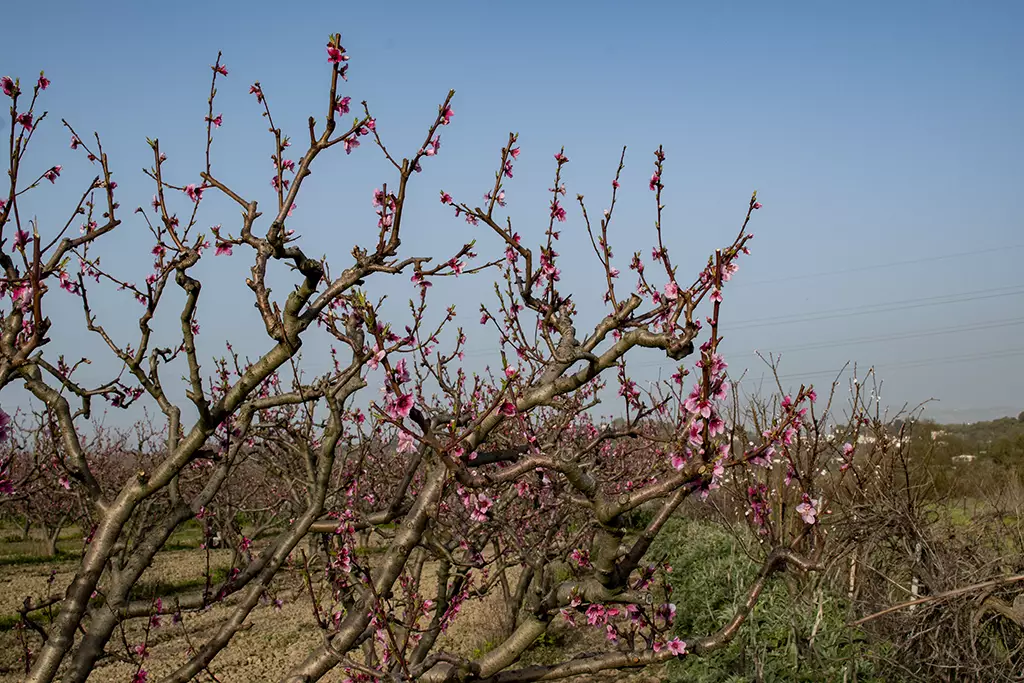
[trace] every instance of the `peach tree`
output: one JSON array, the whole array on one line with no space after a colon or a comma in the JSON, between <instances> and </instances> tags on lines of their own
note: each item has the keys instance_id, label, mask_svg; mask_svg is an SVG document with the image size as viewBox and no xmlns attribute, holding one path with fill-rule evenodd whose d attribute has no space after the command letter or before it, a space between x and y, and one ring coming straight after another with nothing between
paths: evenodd
<instances>
[{"instance_id":1,"label":"peach tree","mask_svg":"<svg viewBox=\"0 0 1024 683\"><path fill-rule=\"evenodd\" d=\"M73 196L65 224L39 225L28 202L42 189L71 182L61 165L28 178L23 163L34 138L50 123L39 108L50 80L1 80L10 105L9 189L0 201L0 263L4 301L0 334L0 391L26 390L47 425L50 473L78 503L87 539L73 578L55 598L27 602L22 617L39 638L25 653L27 681L86 681L102 659L113 655L134 663L135 680L187 681L209 670L255 609L271 608L280 576L302 574L319 636L283 680L313 681L340 667L351 680L534 681L702 656L733 638L773 573L815 568L819 527L807 506L793 516L799 532L765 550L763 569L718 631L680 639L672 633L673 610L659 576L670 569L647 550L686 499L703 500L732 472L767 466L795 442L814 391L804 388L776 403L753 440L739 439L724 415L731 390L727 366L719 352L722 297L752 236L747 225L760 204L751 196L733 238L690 271L671 259L663 234L665 152L658 148L647 187L656 205L649 246L617 259L611 244L625 150L611 179L607 209L594 216L582 195L568 199L566 151L554 153L547 226L537 234L517 226L510 209L520 148L516 133L502 146L482 203L437 190L468 240L450 253L407 254L402 245L409 188L442 150L440 132L453 123L452 91L442 100L419 145L403 157L387 145L367 103L350 119L355 104L343 91L350 57L335 34L326 46L327 107L309 122L303 151L273 122L271 95L259 82L245 86L268 125L274 201L265 207L210 159L223 116L213 106L229 72L219 56L212 69L204 157L192 178L170 178L164 145L151 139L152 201L126 209L101 141L62 122L71 145L95 171ZM298 198L322 156L344 151L346 161L360 145L376 148L392 168L367 201L377 216L369 239L350 235L350 253L314 257L290 227ZM215 537L235 549L230 573L191 595L138 599L132 591L172 534L197 518L208 543ZM203 285L199 264L210 259L247 259L247 287L262 326L262 351L253 359L233 351L211 361L198 351L199 313L231 315L238 307ZM453 306L430 307L433 283L448 277L470 278L495 290L471 321L498 335L493 367L475 374L464 369L467 335ZM596 280L606 311L589 325L561 278L560 234L570 212L577 212L602 275ZM120 410L144 404L152 413L129 467L104 464L118 448L95 447L90 421L100 401ZM467 604L499 594L503 634L496 646L474 657L446 649L444 634ZM225 609L219 625L169 666L147 661L146 639L152 628L170 628L219 602ZM558 622L594 631L603 647L552 665L520 664L523 653ZM150 232L152 268L142 285L105 267L100 251L128 226ZM46 346L82 333L82 326L106 348L108 379L88 382L80 369L94 360L53 358ZM122 340L96 310L97 291L135 299L134 339ZM626 366L641 348L662 353L672 377L642 390ZM333 343L325 372L311 378L299 369L303 344L321 334ZM209 228L202 204L217 193L239 209L237 222ZM17 496L12 457L41 458L30 445L4 452L4 496ZM406 314L385 307L382 281L410 291ZM83 317L51 317L54 296L75 297ZM116 636L131 621L147 624L141 641ZM57 611L48 625L32 619L44 602ZM258 520L261 543L232 519ZM639 532L626 521L641 507L649 513ZM269 286L274 276L292 279L283 296ZM597 417L599 404L615 399L609 419ZM359 544L374 543L380 553L358 554Z\"/></svg>"}]
</instances>

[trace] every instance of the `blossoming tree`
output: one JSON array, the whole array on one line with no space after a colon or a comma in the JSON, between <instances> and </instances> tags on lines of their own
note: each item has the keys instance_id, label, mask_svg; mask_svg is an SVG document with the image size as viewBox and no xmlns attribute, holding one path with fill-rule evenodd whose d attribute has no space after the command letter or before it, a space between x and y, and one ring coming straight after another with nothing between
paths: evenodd
<instances>
[{"instance_id":1,"label":"blossoming tree","mask_svg":"<svg viewBox=\"0 0 1024 683\"><path fill-rule=\"evenodd\" d=\"M72 144L97 170L71 207L68 223L51 227L27 222L28 202L39 185L68 181L57 165L35 178L24 178L22 161L45 120L36 107L50 84L42 74L32 86L4 76L2 87L10 102L10 188L0 202L0 264L5 298L0 339L0 390L23 385L48 421L55 472L86 507L88 539L74 578L52 603L60 608L47 627L30 620L40 601L26 605L25 617L44 639L25 660L28 681L82 681L113 650L136 664L136 680L187 681L208 669L287 570L306 574L313 618L321 633L285 680L314 681L340 666L352 680L534 681L700 656L725 644L740 628L772 573L815 568L818 502L809 490L793 516L798 531L765 551L763 570L718 632L679 639L672 631L673 610L657 577L668 568L646 556L652 542L686 498L705 499L730 472L770 465L792 446L814 392L805 388L775 404L755 438L741 438L722 415L730 390L726 363L719 354L722 295L750 241L747 225L760 204L752 196L735 237L686 278L663 241L664 151L658 148L648 186L656 205L650 261L639 250L623 263L610 244L625 150L611 183L609 208L595 218L578 195L579 216L601 270L606 312L587 327L560 278L559 231L571 210L563 177L569 160L563 149L554 155L548 228L540 235L521 234L506 207L520 150L515 133L504 144L482 205L441 191L440 201L479 238L448 254L406 254L401 247L409 185L441 150L440 131L453 122L452 92L442 102L419 147L400 158L386 145L368 106L346 125L353 101L340 92L350 57L335 34L325 47L329 108L309 123L309 145L292 154L289 139L274 123L269 94L258 82L248 88L270 127L276 201L267 209L210 166L212 143L224 118L213 109L217 88L230 73L219 58L212 68L204 164L190 183L168 177L160 140L151 140L153 200L127 217L99 136L86 138L64 121ZM311 257L288 226L297 199L322 154L374 145L392 166L393 177L368 199L378 214L374 240L336 261ZM199 309L223 305L196 276L197 264L208 258L248 259L248 285L266 335L261 356L247 361L234 352L210 365L196 349ZM140 601L131 592L173 532L196 517L237 549L237 563L224 581L191 595ZM450 307L437 320L429 307L433 282L453 275L496 280L495 298L481 303L479 323L497 331L496 371L470 375L461 367L467 337ZM132 468L102 468L89 443L88 423L96 400L122 408L143 401L160 415L155 436ZM112 637L133 618L164 627L216 602L228 608L218 628L166 671L150 670L144 645ZM76 334L73 321L47 317L55 294L78 298L88 332L102 340L119 371L106 382L86 385L77 365L46 353L51 337ZM500 593L505 631L501 642L480 657L446 651L443 635L467 603ZM152 233L153 270L140 287L101 266L99 250L129 220ZM558 622L598 631L605 649L546 666L517 664L524 652ZM138 300L138 337L130 344L118 341L90 305L90 291L110 284ZM630 377L626 360L642 347L663 353L675 374L643 392ZM332 337L331 370L310 381L294 369L305 340L315 333ZM390 319L374 289L384 278L400 278L413 292L407 319ZM201 204L217 192L241 209L238 225L201 231ZM268 541L260 546L224 521L238 511L261 512ZM620 419L606 425L594 415L608 385L617 389ZM173 290L180 298L174 337L158 341L154 322L167 316ZM276 269L293 273L294 286L284 297L272 294L267 274ZM171 399L172 368L183 368L187 405ZM358 536L370 534L384 551L367 559L355 552ZM642 507L651 513L643 530L631 531L626 518ZM18 481L8 476L3 495L16 495ZM474 263L478 249L493 258Z\"/></svg>"}]
</instances>

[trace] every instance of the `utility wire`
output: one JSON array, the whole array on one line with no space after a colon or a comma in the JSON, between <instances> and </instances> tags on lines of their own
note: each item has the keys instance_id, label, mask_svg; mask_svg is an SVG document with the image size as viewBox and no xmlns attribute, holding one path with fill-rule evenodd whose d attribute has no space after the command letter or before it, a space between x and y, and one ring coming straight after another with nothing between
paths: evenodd
<instances>
[{"instance_id":1,"label":"utility wire","mask_svg":"<svg viewBox=\"0 0 1024 683\"><path fill-rule=\"evenodd\" d=\"M971 251L967 251L899 261L840 269L814 273L800 274L783 277L750 281L741 281L733 284L733 287L780 283L793 280L826 277L835 275L883 269L951 259L966 256L972 256L993 253L1001 253L1017 249L1024 248L1024 244L1016 244Z\"/></svg>"},{"instance_id":2,"label":"utility wire","mask_svg":"<svg viewBox=\"0 0 1024 683\"><path fill-rule=\"evenodd\" d=\"M769 353L781 354L798 351L819 349L891 341L965 332L971 332L1015 326L1024 324L1024 318L1018 318L944 328L937 328L897 334L824 341L778 349L766 349L761 355ZM722 355L728 359L757 356L757 352L733 353L723 351ZM632 367L644 367L662 365L663 361L646 361L642 363L634 363Z\"/></svg>"},{"instance_id":3,"label":"utility wire","mask_svg":"<svg viewBox=\"0 0 1024 683\"><path fill-rule=\"evenodd\" d=\"M1009 358L1024 355L1024 348L1008 349L971 355L960 355L937 358L923 359L898 363L892 363L868 366L874 370L889 370L926 367L939 364L957 363L971 361L982 361ZM825 375L838 376L843 369L838 368L833 370L825 370L779 375L780 380L800 379ZM746 382L757 381L749 377L740 381Z\"/></svg>"},{"instance_id":4,"label":"utility wire","mask_svg":"<svg viewBox=\"0 0 1024 683\"><path fill-rule=\"evenodd\" d=\"M925 307L961 303L1024 294L1024 286L995 288L891 302L864 305L845 309L839 309L789 318L766 317L732 322L724 321L723 325L727 332L732 330L792 324L822 320L915 309ZM463 354L467 357L475 357L497 353L491 349L470 349Z\"/></svg>"},{"instance_id":5,"label":"utility wire","mask_svg":"<svg viewBox=\"0 0 1024 683\"><path fill-rule=\"evenodd\" d=\"M1024 294L1024 286L996 288L898 301L858 306L845 309L839 309L789 318L768 317L732 322L724 322L725 327L730 330L786 324L792 324L845 317L914 309L918 308L966 302Z\"/></svg>"}]
</instances>

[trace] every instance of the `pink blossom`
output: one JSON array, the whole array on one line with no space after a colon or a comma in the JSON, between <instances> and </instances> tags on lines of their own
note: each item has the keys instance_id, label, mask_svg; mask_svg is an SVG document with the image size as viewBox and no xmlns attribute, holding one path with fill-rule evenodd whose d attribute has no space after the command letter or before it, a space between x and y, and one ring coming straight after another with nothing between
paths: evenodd
<instances>
[{"instance_id":1,"label":"pink blossom","mask_svg":"<svg viewBox=\"0 0 1024 683\"><path fill-rule=\"evenodd\" d=\"M500 408L500 414L510 417L516 415L517 410L515 404L510 401L505 401Z\"/></svg>"},{"instance_id":2,"label":"pink blossom","mask_svg":"<svg viewBox=\"0 0 1024 683\"><path fill-rule=\"evenodd\" d=\"M571 552L570 557L580 568L585 568L590 566L589 552L587 550L576 548Z\"/></svg>"},{"instance_id":3,"label":"pink blossom","mask_svg":"<svg viewBox=\"0 0 1024 683\"><path fill-rule=\"evenodd\" d=\"M557 200L552 202L551 211L551 217L561 222L566 222L566 213L564 209Z\"/></svg>"},{"instance_id":4,"label":"pink blossom","mask_svg":"<svg viewBox=\"0 0 1024 683\"><path fill-rule=\"evenodd\" d=\"M670 300L674 301L679 298L680 291L678 285L674 282L670 282L665 285L664 289L664 293L666 297Z\"/></svg>"},{"instance_id":5,"label":"pink blossom","mask_svg":"<svg viewBox=\"0 0 1024 683\"><path fill-rule=\"evenodd\" d=\"M58 165L53 167L44 173L43 176L53 184L59 176L63 166Z\"/></svg>"},{"instance_id":6,"label":"pink blossom","mask_svg":"<svg viewBox=\"0 0 1024 683\"><path fill-rule=\"evenodd\" d=\"M223 121L222 114L218 114L217 116L212 118L208 116L204 118L207 122L211 123L216 127L220 127Z\"/></svg>"},{"instance_id":7,"label":"pink blossom","mask_svg":"<svg viewBox=\"0 0 1024 683\"><path fill-rule=\"evenodd\" d=\"M762 204L759 202L755 202L753 205L753 209L758 209L762 208Z\"/></svg>"},{"instance_id":8,"label":"pink blossom","mask_svg":"<svg viewBox=\"0 0 1024 683\"><path fill-rule=\"evenodd\" d=\"M712 396L717 400L724 400L726 397L731 384L727 381L721 380L713 388Z\"/></svg>"},{"instance_id":9,"label":"pink blossom","mask_svg":"<svg viewBox=\"0 0 1024 683\"><path fill-rule=\"evenodd\" d=\"M650 179L649 186L650 190L653 191L657 188L660 182L660 175L656 172L652 174Z\"/></svg>"},{"instance_id":10,"label":"pink blossom","mask_svg":"<svg viewBox=\"0 0 1024 683\"><path fill-rule=\"evenodd\" d=\"M328 62L334 64L338 64L348 59L339 48L329 44L327 47L328 58Z\"/></svg>"},{"instance_id":11,"label":"pink blossom","mask_svg":"<svg viewBox=\"0 0 1024 683\"><path fill-rule=\"evenodd\" d=\"M371 370L375 370L378 368L380 361L385 357L385 352L376 345L375 344L372 356L368 359L367 363Z\"/></svg>"},{"instance_id":12,"label":"pink blossom","mask_svg":"<svg viewBox=\"0 0 1024 683\"><path fill-rule=\"evenodd\" d=\"M8 76L3 76L0 80L0 87L2 87L4 94L12 98L19 91L13 79Z\"/></svg>"},{"instance_id":13,"label":"pink blossom","mask_svg":"<svg viewBox=\"0 0 1024 683\"><path fill-rule=\"evenodd\" d=\"M40 75L38 79L37 84L40 90L46 90L52 82L46 78L42 71Z\"/></svg>"},{"instance_id":14,"label":"pink blossom","mask_svg":"<svg viewBox=\"0 0 1024 683\"><path fill-rule=\"evenodd\" d=\"M349 96L338 98L338 99L335 105L335 111L340 115L345 115L349 113L350 109L351 97Z\"/></svg>"},{"instance_id":15,"label":"pink blossom","mask_svg":"<svg viewBox=\"0 0 1024 683\"><path fill-rule=\"evenodd\" d=\"M663 603L657 610L658 615L663 618L667 625L673 625L677 610L677 606L673 603ZM667 571L671 572L671 567L668 567Z\"/></svg>"},{"instance_id":16,"label":"pink blossom","mask_svg":"<svg viewBox=\"0 0 1024 683\"><path fill-rule=\"evenodd\" d=\"M405 358L399 360L395 367L394 376L395 374L395 379L400 385L410 381L410 375L408 371Z\"/></svg>"},{"instance_id":17,"label":"pink blossom","mask_svg":"<svg viewBox=\"0 0 1024 683\"><path fill-rule=\"evenodd\" d=\"M487 516L495 501L485 494L466 495L460 488L464 505L471 509L470 517L472 521L479 522L485 522L488 518Z\"/></svg>"},{"instance_id":18,"label":"pink blossom","mask_svg":"<svg viewBox=\"0 0 1024 683\"><path fill-rule=\"evenodd\" d=\"M398 443L397 452L402 453L412 453L416 451L417 446L416 439L409 432L401 431L398 436Z\"/></svg>"},{"instance_id":19,"label":"pink blossom","mask_svg":"<svg viewBox=\"0 0 1024 683\"><path fill-rule=\"evenodd\" d=\"M440 196L440 200L442 204L451 204L453 200L451 195L441 190Z\"/></svg>"},{"instance_id":20,"label":"pink blossom","mask_svg":"<svg viewBox=\"0 0 1024 683\"><path fill-rule=\"evenodd\" d=\"M507 378L511 379L511 378L515 377L518 371L515 366L509 366L505 368L504 372Z\"/></svg>"},{"instance_id":21,"label":"pink blossom","mask_svg":"<svg viewBox=\"0 0 1024 683\"><path fill-rule=\"evenodd\" d=\"M256 83L250 86L249 93L255 95L259 103L263 103L264 97L260 84Z\"/></svg>"},{"instance_id":22,"label":"pink blossom","mask_svg":"<svg viewBox=\"0 0 1024 683\"><path fill-rule=\"evenodd\" d=\"M33 120L33 115L29 112L23 112L25 113L18 114L16 118L16 122L21 125L27 130L32 130Z\"/></svg>"},{"instance_id":23,"label":"pink blossom","mask_svg":"<svg viewBox=\"0 0 1024 683\"><path fill-rule=\"evenodd\" d=\"M811 525L815 524L818 512L817 507L819 501L811 499L807 494L803 494L803 500L800 504L796 506L796 510L806 524Z\"/></svg>"},{"instance_id":24,"label":"pink blossom","mask_svg":"<svg viewBox=\"0 0 1024 683\"><path fill-rule=\"evenodd\" d=\"M681 641L677 636L667 643L667 649L674 655L679 656L683 656L687 654L687 645L685 641Z\"/></svg>"},{"instance_id":25,"label":"pink blossom","mask_svg":"<svg viewBox=\"0 0 1024 683\"><path fill-rule=\"evenodd\" d=\"M344 140L344 147L346 154L350 154L353 149L361 145L357 138L349 137Z\"/></svg>"},{"instance_id":26,"label":"pink blossom","mask_svg":"<svg viewBox=\"0 0 1024 683\"><path fill-rule=\"evenodd\" d=\"M231 256L232 254L232 245L226 242L222 242L217 245L215 253L216 256L222 256L220 255Z\"/></svg>"},{"instance_id":27,"label":"pink blossom","mask_svg":"<svg viewBox=\"0 0 1024 683\"><path fill-rule=\"evenodd\" d=\"M725 432L725 423L719 415L714 415L708 418L708 433L710 437L714 437Z\"/></svg>"},{"instance_id":28,"label":"pink blossom","mask_svg":"<svg viewBox=\"0 0 1024 683\"><path fill-rule=\"evenodd\" d=\"M227 76L228 72L227 68L223 65L218 64L216 65L211 65L211 69L217 74L224 75L222 76Z\"/></svg>"},{"instance_id":29,"label":"pink blossom","mask_svg":"<svg viewBox=\"0 0 1024 683\"><path fill-rule=\"evenodd\" d=\"M842 448L843 454L844 456L849 457L854 451L854 446L850 443L845 443Z\"/></svg>"},{"instance_id":30,"label":"pink blossom","mask_svg":"<svg viewBox=\"0 0 1024 683\"><path fill-rule=\"evenodd\" d=\"M433 140L429 141L421 152L425 155L429 157L436 155L439 150L440 146L440 137L438 134Z\"/></svg>"},{"instance_id":31,"label":"pink blossom","mask_svg":"<svg viewBox=\"0 0 1024 683\"><path fill-rule=\"evenodd\" d=\"M588 625L592 626L604 623L606 620L606 610L604 606L596 603L590 605L586 611Z\"/></svg>"},{"instance_id":32,"label":"pink blossom","mask_svg":"<svg viewBox=\"0 0 1024 683\"><path fill-rule=\"evenodd\" d=\"M517 159L520 154L520 148L517 147L509 149L509 153L513 159Z\"/></svg>"},{"instance_id":33,"label":"pink blossom","mask_svg":"<svg viewBox=\"0 0 1024 683\"><path fill-rule=\"evenodd\" d=\"M67 272L62 270L59 274L60 288L71 293L76 293L77 288Z\"/></svg>"},{"instance_id":34,"label":"pink blossom","mask_svg":"<svg viewBox=\"0 0 1024 683\"><path fill-rule=\"evenodd\" d=\"M205 187L201 186L197 186L194 184L187 184L183 190L190 199L194 202L201 200Z\"/></svg>"},{"instance_id":35,"label":"pink blossom","mask_svg":"<svg viewBox=\"0 0 1024 683\"><path fill-rule=\"evenodd\" d=\"M388 414L394 419L404 418L408 416L413 405L413 398L412 394L402 394L396 399L389 402L387 409Z\"/></svg>"},{"instance_id":36,"label":"pink blossom","mask_svg":"<svg viewBox=\"0 0 1024 683\"><path fill-rule=\"evenodd\" d=\"M32 289L27 282L21 282L11 287L10 294L13 302L19 302L22 304L26 304L32 295Z\"/></svg>"},{"instance_id":37,"label":"pink blossom","mask_svg":"<svg viewBox=\"0 0 1024 683\"><path fill-rule=\"evenodd\" d=\"M441 125L449 125L454 113L450 106L446 106L442 114L442 120L440 121Z\"/></svg>"}]
</instances>

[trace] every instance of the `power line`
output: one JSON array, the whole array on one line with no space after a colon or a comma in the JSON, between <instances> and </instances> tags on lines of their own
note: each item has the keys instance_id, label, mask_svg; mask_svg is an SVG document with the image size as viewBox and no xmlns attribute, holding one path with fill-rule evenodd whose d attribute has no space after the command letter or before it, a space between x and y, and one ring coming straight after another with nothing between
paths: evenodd
<instances>
[{"instance_id":1,"label":"power line","mask_svg":"<svg viewBox=\"0 0 1024 683\"><path fill-rule=\"evenodd\" d=\"M817 278L849 273L860 272L945 260L966 256L972 256L1007 251L1024 248L1024 244L1016 244L971 251L967 251L899 261L840 269L836 269L823 272L794 275L778 278L765 279L746 282L741 281L733 284L734 287L777 283L800 279Z\"/></svg>"},{"instance_id":2,"label":"power line","mask_svg":"<svg viewBox=\"0 0 1024 683\"><path fill-rule=\"evenodd\" d=\"M1024 248L1024 244L1014 244L975 250L957 252L905 260L818 272L744 282L734 282L729 287L734 288L753 285L770 284L812 278L818 278L844 274L897 267L993 253L1001 253ZM731 324L730 329L747 326L752 327L762 326L759 322L771 320L766 318ZM465 351L465 356L476 357L494 353L489 349L474 349ZM825 319L839 317L846 314L838 312L819 318L812 318L808 320ZM962 301L970 301L976 299L963 299L949 302L939 302L925 305L939 305L943 303L958 303ZM807 322L802 320L779 321L781 322ZM907 310L900 308L894 308L890 310ZM876 311L885 312L889 309ZM996 290L981 290L982 292ZM855 313L861 315L867 313Z\"/></svg>"},{"instance_id":3,"label":"power line","mask_svg":"<svg viewBox=\"0 0 1024 683\"><path fill-rule=\"evenodd\" d=\"M869 366L874 370L888 370L926 367L938 364L943 364L952 362L981 361L1009 358L1024 355L1024 348L1008 349L971 355L959 355L917 360L898 363L893 363ZM780 375L779 380L785 380L800 379L828 375L835 377L845 370L838 368L833 370L826 370ZM741 381L749 382L755 380L747 378Z\"/></svg>"},{"instance_id":4,"label":"power line","mask_svg":"<svg viewBox=\"0 0 1024 683\"><path fill-rule=\"evenodd\" d=\"M847 346L851 345L927 337L936 335L978 331L1008 327L1024 324L1024 318L1010 319L976 324L942 328L937 328L897 334L824 341L797 346L786 347L775 350L765 350L762 355L769 353L780 354L798 351ZM758 356L756 352L740 353L730 353L722 351L722 355L728 359ZM634 363L632 367L647 367L665 364L662 361L648 361L641 363Z\"/></svg>"},{"instance_id":5,"label":"power line","mask_svg":"<svg viewBox=\"0 0 1024 683\"><path fill-rule=\"evenodd\" d=\"M979 300L1024 294L1024 287L1011 287L997 288L899 301L866 305L782 319L775 317L769 317L726 323L729 330L787 324L793 324L821 320L913 309L932 306L969 302Z\"/></svg>"},{"instance_id":6,"label":"power line","mask_svg":"<svg viewBox=\"0 0 1024 683\"><path fill-rule=\"evenodd\" d=\"M995 288L891 302L864 305L846 309L838 309L784 319L772 317L750 319L745 321L724 322L725 331L780 325L785 325L829 319L915 309L925 307L969 302L979 300L1024 294L1024 286ZM495 349L469 349L463 354L468 357L477 357L496 353Z\"/></svg>"},{"instance_id":7,"label":"power line","mask_svg":"<svg viewBox=\"0 0 1024 683\"><path fill-rule=\"evenodd\" d=\"M797 346L785 347L781 349L765 351L779 354L797 351L847 346L860 344L928 337L936 335L978 331L1016 326L1024 324L1024 318L945 328L936 328L920 331L870 337L851 338L818 342ZM726 354L733 358L739 357L756 356L755 352L740 354Z\"/></svg>"}]
</instances>

